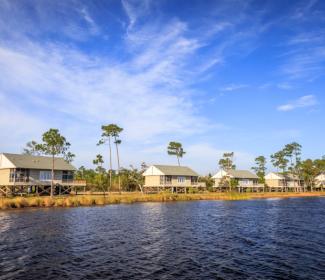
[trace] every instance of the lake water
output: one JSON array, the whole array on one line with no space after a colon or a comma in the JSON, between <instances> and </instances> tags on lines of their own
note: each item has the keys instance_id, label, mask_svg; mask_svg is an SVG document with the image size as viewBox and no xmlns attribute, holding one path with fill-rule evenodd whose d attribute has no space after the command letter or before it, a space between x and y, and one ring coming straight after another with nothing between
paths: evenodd
<instances>
[{"instance_id":1,"label":"lake water","mask_svg":"<svg viewBox=\"0 0 325 280\"><path fill-rule=\"evenodd\" d=\"M111 205L103 207L94 207L55 209L35 209L0 212L0 279L163 279L325 279L325 198L298 198L294 199L241 201L209 201L166 203L147 203L128 205Z\"/></svg>"}]
</instances>

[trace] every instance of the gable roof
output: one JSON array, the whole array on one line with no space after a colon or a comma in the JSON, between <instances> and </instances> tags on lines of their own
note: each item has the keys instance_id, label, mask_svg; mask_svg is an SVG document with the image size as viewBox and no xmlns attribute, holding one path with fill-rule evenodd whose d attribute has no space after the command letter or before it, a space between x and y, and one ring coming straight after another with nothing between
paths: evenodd
<instances>
[{"instance_id":1,"label":"gable roof","mask_svg":"<svg viewBox=\"0 0 325 280\"><path fill-rule=\"evenodd\" d=\"M222 169L221 169L211 178L216 179L221 179L226 176L237 179L258 179L259 177L253 173L248 170L230 170L226 171Z\"/></svg>"},{"instance_id":2,"label":"gable roof","mask_svg":"<svg viewBox=\"0 0 325 280\"><path fill-rule=\"evenodd\" d=\"M253 173L247 170L228 170L227 173L231 176L235 178L244 179L258 179L259 177Z\"/></svg>"},{"instance_id":3,"label":"gable roof","mask_svg":"<svg viewBox=\"0 0 325 280\"><path fill-rule=\"evenodd\" d=\"M188 167L184 166L180 166L164 165L152 165L154 166L150 166L156 168L165 175L184 176L199 176L197 173ZM149 174L145 172L144 175L151 175ZM149 166L148 171L150 168Z\"/></svg>"},{"instance_id":4,"label":"gable roof","mask_svg":"<svg viewBox=\"0 0 325 280\"><path fill-rule=\"evenodd\" d=\"M39 169L51 170L52 168L52 157L40 156L33 156L31 155L19 154L3 153L4 156L17 168ZM56 170L64 170L73 171L77 169L62 158L55 157L54 168Z\"/></svg>"},{"instance_id":5,"label":"gable roof","mask_svg":"<svg viewBox=\"0 0 325 280\"><path fill-rule=\"evenodd\" d=\"M279 172L272 172L268 173L265 177L265 179L281 180L285 180L289 181L294 180L299 180L299 176L293 174L287 173L289 174L283 174ZM273 178L275 177L271 175L273 174L275 175L279 178Z\"/></svg>"},{"instance_id":6,"label":"gable roof","mask_svg":"<svg viewBox=\"0 0 325 280\"><path fill-rule=\"evenodd\" d=\"M322 172L322 173L317 176L316 175L316 180L318 180L325 181L325 172Z\"/></svg>"}]
</instances>

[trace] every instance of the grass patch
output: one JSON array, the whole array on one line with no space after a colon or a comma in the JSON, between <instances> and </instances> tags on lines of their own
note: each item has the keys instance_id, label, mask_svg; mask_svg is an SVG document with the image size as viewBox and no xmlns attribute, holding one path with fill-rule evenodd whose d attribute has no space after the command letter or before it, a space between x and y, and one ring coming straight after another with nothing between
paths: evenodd
<instances>
[{"instance_id":1,"label":"grass patch","mask_svg":"<svg viewBox=\"0 0 325 280\"><path fill-rule=\"evenodd\" d=\"M121 203L128 204L140 202L165 202L182 201L205 200L245 200L252 199L275 198L302 197L315 196L325 196L324 192L287 193L239 193L235 192L221 193L212 192L181 194L170 193L148 194L142 194L138 192L133 193L111 194L105 196L101 195L80 195L60 196L52 198L48 197L24 197L0 198L0 209L4 210L9 209L13 209L29 207L69 207L88 206L112 204L117 204Z\"/></svg>"}]
</instances>

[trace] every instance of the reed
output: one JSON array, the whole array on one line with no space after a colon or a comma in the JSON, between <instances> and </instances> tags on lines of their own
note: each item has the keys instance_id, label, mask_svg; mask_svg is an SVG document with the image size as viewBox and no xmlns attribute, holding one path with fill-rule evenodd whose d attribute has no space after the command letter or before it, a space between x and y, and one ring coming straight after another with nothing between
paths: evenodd
<instances>
[{"instance_id":1,"label":"reed","mask_svg":"<svg viewBox=\"0 0 325 280\"><path fill-rule=\"evenodd\" d=\"M177 194L170 193L148 194L142 194L138 192L133 193L111 194L105 196L101 195L81 195L75 196L75 195L56 197L52 198L48 197L24 197L0 198L0 209L4 210L7 209L13 209L29 207L71 207L100 205L126 203L127 204L141 202L166 202L181 201L204 200L240 200L274 198L303 197L312 196L325 196L324 192L289 193L238 193L234 192L224 193L207 192L203 193Z\"/></svg>"}]
</instances>

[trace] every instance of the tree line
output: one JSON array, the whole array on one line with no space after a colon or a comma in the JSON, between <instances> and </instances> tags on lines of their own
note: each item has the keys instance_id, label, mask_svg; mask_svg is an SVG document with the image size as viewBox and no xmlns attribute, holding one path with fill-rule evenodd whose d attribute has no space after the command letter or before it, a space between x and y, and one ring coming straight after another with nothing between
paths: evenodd
<instances>
[{"instance_id":1,"label":"tree line","mask_svg":"<svg viewBox=\"0 0 325 280\"><path fill-rule=\"evenodd\" d=\"M97 154L92 162L96 168L93 169L82 166L76 171L75 179L87 180L87 185L91 190L106 191L129 191L141 189L143 182L143 178L142 174L147 167L145 163L141 163L141 168L137 169L132 166L129 168L121 168L120 161L119 146L122 142L120 135L124 129L115 124L108 124L101 127L102 133L97 145L108 145L108 159L107 169L104 168L104 158L101 154ZM291 174L296 176L305 182L305 186L312 187L315 183L315 179L320 173L325 172L325 156L319 159L309 159L301 160L301 153L302 147L298 142L293 142L286 145L280 150L270 155L270 161L276 170L283 175ZM25 154L38 155L48 155L52 157L51 195L53 195L55 156L63 156L66 161L71 163L76 156L69 151L71 145L60 133L58 129L51 129L42 134L42 141L39 143L33 140L27 143L23 151ZM255 158L255 165L251 168L259 178L259 183L265 183L265 178L267 167L267 158L262 155ZM180 160L186 153L181 142L171 141L167 147L167 155L176 156L178 166L180 166ZM226 170L237 169L234 162L235 152L226 152L218 162L219 168ZM199 180L205 182L208 188L213 186L212 174L202 177ZM113 156L112 147L114 143L117 163L117 169L113 170Z\"/></svg>"},{"instance_id":2,"label":"tree line","mask_svg":"<svg viewBox=\"0 0 325 280\"><path fill-rule=\"evenodd\" d=\"M317 159L308 159L302 160L301 156L302 150L302 146L296 142L291 143L287 144L280 150L270 155L270 161L273 166L277 171L279 173L285 175L291 175L295 176L304 182L306 187L312 188L315 184L315 178L321 173L325 172L325 155L321 158ZM255 158L255 165L251 168L256 174L259 178L259 183L265 183L265 178L267 167L267 158L262 155ZM224 153L222 158L218 162L220 168L224 170L236 169L236 165L234 163L234 152L227 152L229 153Z\"/></svg>"}]
</instances>

